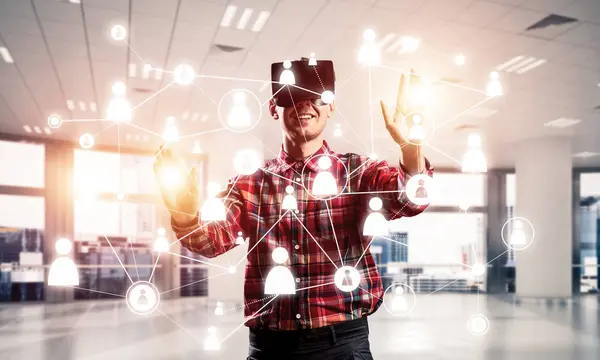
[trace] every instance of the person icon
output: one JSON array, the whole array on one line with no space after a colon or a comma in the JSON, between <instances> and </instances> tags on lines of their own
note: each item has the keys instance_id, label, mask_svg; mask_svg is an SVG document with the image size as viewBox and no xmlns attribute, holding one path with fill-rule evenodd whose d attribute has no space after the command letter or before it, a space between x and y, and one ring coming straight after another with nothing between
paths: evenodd
<instances>
[{"instance_id":1,"label":"person icon","mask_svg":"<svg viewBox=\"0 0 600 360\"><path fill-rule=\"evenodd\" d=\"M419 179L418 181L418 185L419 185L416 190L415 197L418 198L422 199L426 199L428 195L427 196L427 191L425 187L425 180L423 179Z\"/></svg>"},{"instance_id":2,"label":"person icon","mask_svg":"<svg viewBox=\"0 0 600 360\"><path fill-rule=\"evenodd\" d=\"M216 307L214 313L218 316L222 316L224 314L223 305L221 302L217 302Z\"/></svg>"},{"instance_id":3,"label":"person icon","mask_svg":"<svg viewBox=\"0 0 600 360\"><path fill-rule=\"evenodd\" d=\"M372 211L368 216L363 226L363 235L368 236L384 236L389 234L388 226L387 221L383 215L379 212L382 208L382 200L377 197L373 197L369 202L369 206Z\"/></svg>"},{"instance_id":4,"label":"person icon","mask_svg":"<svg viewBox=\"0 0 600 360\"><path fill-rule=\"evenodd\" d=\"M281 247L279 247L272 251L272 258L274 262L278 264L269 271L265 283L265 294L268 295L291 294L295 294L295 283L294 278L290 270L286 267L281 265L288 260L288 254L287 250Z\"/></svg>"},{"instance_id":5,"label":"person icon","mask_svg":"<svg viewBox=\"0 0 600 360\"><path fill-rule=\"evenodd\" d=\"M246 104L246 95L244 91L239 91L234 94L234 105L229 113L227 122L230 127L238 129L243 129L251 127L251 115L249 110Z\"/></svg>"},{"instance_id":6,"label":"person icon","mask_svg":"<svg viewBox=\"0 0 600 360\"><path fill-rule=\"evenodd\" d=\"M217 337L216 332L216 328L214 327L209 327L208 330L209 336L205 339L204 348L207 351L216 351L220 350L221 346L221 344Z\"/></svg>"},{"instance_id":7,"label":"person icon","mask_svg":"<svg viewBox=\"0 0 600 360\"><path fill-rule=\"evenodd\" d=\"M291 185L287 185L285 189L287 195L285 195L282 204L282 209L285 210L296 210L297 208L297 201L294 195L293 194L294 189Z\"/></svg>"},{"instance_id":8,"label":"person icon","mask_svg":"<svg viewBox=\"0 0 600 360\"><path fill-rule=\"evenodd\" d=\"M514 228L511 235L510 240L510 244L513 246L522 246L526 245L527 242L525 233L523 229L523 225L522 221L518 220L514 220Z\"/></svg>"},{"instance_id":9,"label":"person icon","mask_svg":"<svg viewBox=\"0 0 600 360\"><path fill-rule=\"evenodd\" d=\"M359 63L366 65L376 65L380 63L381 59L380 51L375 42L376 34L372 29L367 29L363 34L363 42L359 51Z\"/></svg>"},{"instance_id":10,"label":"person icon","mask_svg":"<svg viewBox=\"0 0 600 360\"><path fill-rule=\"evenodd\" d=\"M137 301L137 305L141 307L145 307L148 306L149 303L148 298L146 295L146 289L143 289L143 288L139 290L139 295Z\"/></svg>"},{"instance_id":11,"label":"person icon","mask_svg":"<svg viewBox=\"0 0 600 360\"><path fill-rule=\"evenodd\" d=\"M350 266L344 266L336 270L334 277L335 284L338 289L344 292L351 292L355 290L359 286L360 280L360 275L358 271L354 267Z\"/></svg>"},{"instance_id":12,"label":"person icon","mask_svg":"<svg viewBox=\"0 0 600 360\"><path fill-rule=\"evenodd\" d=\"M422 123L421 125L422 119L420 115L414 115L412 119L413 124L411 126L408 138L410 140L418 140L422 141L424 138L424 129Z\"/></svg>"},{"instance_id":13,"label":"person icon","mask_svg":"<svg viewBox=\"0 0 600 360\"><path fill-rule=\"evenodd\" d=\"M279 83L283 85L294 85L295 83L295 77L292 71L290 70L292 65L291 61L287 60L282 63L284 64L283 65L285 70L282 72L280 76Z\"/></svg>"},{"instance_id":14,"label":"person icon","mask_svg":"<svg viewBox=\"0 0 600 360\"><path fill-rule=\"evenodd\" d=\"M337 123L336 122L333 134L334 137L342 137L343 133L342 131L341 124Z\"/></svg>"},{"instance_id":15,"label":"person icon","mask_svg":"<svg viewBox=\"0 0 600 360\"><path fill-rule=\"evenodd\" d=\"M311 66L315 66L317 65L317 61L315 57L315 55L316 54L312 53L310 55L309 64L307 65Z\"/></svg>"},{"instance_id":16,"label":"person icon","mask_svg":"<svg viewBox=\"0 0 600 360\"><path fill-rule=\"evenodd\" d=\"M242 231L238 232L238 237L236 239L236 245L241 245L245 243L245 241L242 235Z\"/></svg>"},{"instance_id":17,"label":"person icon","mask_svg":"<svg viewBox=\"0 0 600 360\"><path fill-rule=\"evenodd\" d=\"M55 247L56 251L59 256L54 260L50 268L48 279L48 286L79 286L79 281L78 270L73 260L68 255L72 250L72 244L70 240L63 238L61 238L56 241Z\"/></svg>"},{"instance_id":18,"label":"person icon","mask_svg":"<svg viewBox=\"0 0 600 360\"><path fill-rule=\"evenodd\" d=\"M171 116L166 119L166 124L165 129L163 133L163 138L166 142L170 143L174 143L178 141L179 141L179 133L175 123L175 118Z\"/></svg>"},{"instance_id":19,"label":"person icon","mask_svg":"<svg viewBox=\"0 0 600 360\"><path fill-rule=\"evenodd\" d=\"M312 191L313 195L321 196L336 195L338 192L336 179L334 177L328 170L332 165L331 159L326 155L320 157L318 161L318 166L321 170L316 176L313 183Z\"/></svg>"},{"instance_id":20,"label":"person icon","mask_svg":"<svg viewBox=\"0 0 600 360\"><path fill-rule=\"evenodd\" d=\"M344 278L342 282L342 286L346 287L353 287L353 279L352 281L350 270L345 270L345 273Z\"/></svg>"},{"instance_id":21,"label":"person icon","mask_svg":"<svg viewBox=\"0 0 600 360\"><path fill-rule=\"evenodd\" d=\"M220 190L220 186L217 184L209 184L208 189L208 195L209 197L205 203L202 207L201 212L201 221L224 221L226 218L226 212L225 207L221 199L216 197Z\"/></svg>"},{"instance_id":22,"label":"person icon","mask_svg":"<svg viewBox=\"0 0 600 360\"><path fill-rule=\"evenodd\" d=\"M404 288L401 286L397 286L394 290L394 297L392 303L392 312L397 313L403 313L407 311L408 311L408 305L406 299L405 295L404 297L405 292Z\"/></svg>"}]
</instances>

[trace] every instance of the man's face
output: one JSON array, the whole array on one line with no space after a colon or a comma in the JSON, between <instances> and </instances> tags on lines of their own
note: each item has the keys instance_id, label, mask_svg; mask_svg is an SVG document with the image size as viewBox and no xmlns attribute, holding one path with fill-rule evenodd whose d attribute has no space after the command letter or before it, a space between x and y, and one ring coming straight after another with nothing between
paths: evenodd
<instances>
[{"instance_id":1,"label":"man's face","mask_svg":"<svg viewBox=\"0 0 600 360\"><path fill-rule=\"evenodd\" d=\"M323 131L326 125L328 118L332 115L334 108L333 104L318 106L307 100L295 102L295 106L283 108L275 106L273 102L271 105L271 115L281 123L282 129L286 135L288 137L295 141L309 141L318 137Z\"/></svg>"}]
</instances>

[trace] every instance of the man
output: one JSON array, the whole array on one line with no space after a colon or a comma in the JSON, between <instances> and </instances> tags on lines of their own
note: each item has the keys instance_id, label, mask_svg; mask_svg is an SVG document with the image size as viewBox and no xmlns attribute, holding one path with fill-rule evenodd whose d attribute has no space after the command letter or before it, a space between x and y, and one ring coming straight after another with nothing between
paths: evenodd
<instances>
[{"instance_id":1,"label":"man","mask_svg":"<svg viewBox=\"0 0 600 360\"><path fill-rule=\"evenodd\" d=\"M388 220L420 214L427 206L418 206L410 202L403 191L410 176L420 173L432 174L432 170L422 154L420 145L407 142L400 132L399 122L412 111L407 97L412 76L401 76L396 113L391 117L382 101L381 106L387 130L400 148L402 157L400 167L390 167L385 161L377 161L355 154L336 154L323 139L323 129L336 108L333 102L324 104L319 94L326 90L335 92L335 77L332 61L318 61L316 66L304 58L284 66L280 63L272 64L273 98L270 104L270 115L282 125L283 145L279 156L251 175L240 175L231 179L227 189L219 195L228 211L226 221L206 222L199 221L195 172L190 171L185 188L173 192L161 184L165 203L172 213L172 228L183 246L206 257L215 257L235 247L238 231L250 238L244 291L246 324L250 329L249 360L278 359L372 359L369 346L367 316L376 311L381 304L383 295L381 280L369 249L371 238L363 236L362 224L368 213L368 201L376 195L384 202L382 212ZM283 266L289 268L295 279L295 293L265 296L265 281L270 269L278 265L270 255L278 248L285 249ZM331 165L328 169L337 180L340 193L328 197L316 196L311 192L316 175L321 171L318 160L322 157L330 157ZM358 284L336 286L335 273L343 266L355 267L359 275ZM183 169L185 164L168 149L161 149L154 167L158 174L166 164L177 164ZM281 204L290 185L297 200L297 210L283 210ZM278 83L281 73L287 69L294 73L295 83L289 86ZM348 282L345 267L340 277Z\"/></svg>"}]
</instances>

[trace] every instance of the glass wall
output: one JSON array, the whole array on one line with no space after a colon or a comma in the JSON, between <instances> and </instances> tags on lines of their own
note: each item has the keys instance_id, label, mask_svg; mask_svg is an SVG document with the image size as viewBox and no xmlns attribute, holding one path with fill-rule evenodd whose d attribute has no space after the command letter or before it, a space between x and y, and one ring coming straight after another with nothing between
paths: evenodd
<instances>
[{"instance_id":1,"label":"glass wall","mask_svg":"<svg viewBox=\"0 0 600 360\"><path fill-rule=\"evenodd\" d=\"M390 221L389 226L391 234L387 239L379 237L374 240L371 251L379 267L385 286L395 282L401 282L411 286L415 292L427 293L438 292L458 292L485 291L485 284L480 277L473 276L471 269L474 264L485 264L485 226L486 216L481 210L485 203L485 176L480 174L436 173L434 178L438 188L437 196L432 201L430 208L418 216ZM462 211L459 207L466 202L470 203L472 210Z\"/></svg>"},{"instance_id":2,"label":"glass wall","mask_svg":"<svg viewBox=\"0 0 600 360\"><path fill-rule=\"evenodd\" d=\"M582 173L580 179L580 252L581 266L580 270L581 280L581 293L597 293L599 288L598 279L598 256L600 252L599 242L600 234L600 173Z\"/></svg>"}]
</instances>

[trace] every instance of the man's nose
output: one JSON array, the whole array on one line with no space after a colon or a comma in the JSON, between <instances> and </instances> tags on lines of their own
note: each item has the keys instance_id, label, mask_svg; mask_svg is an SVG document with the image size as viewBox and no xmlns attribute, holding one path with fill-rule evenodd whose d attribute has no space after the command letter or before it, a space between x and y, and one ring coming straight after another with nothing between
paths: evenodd
<instances>
[{"instance_id":1,"label":"man's nose","mask_svg":"<svg viewBox=\"0 0 600 360\"><path fill-rule=\"evenodd\" d=\"M298 109L303 107L312 108L312 104L310 100L301 100L297 102L296 101L296 106Z\"/></svg>"}]
</instances>

